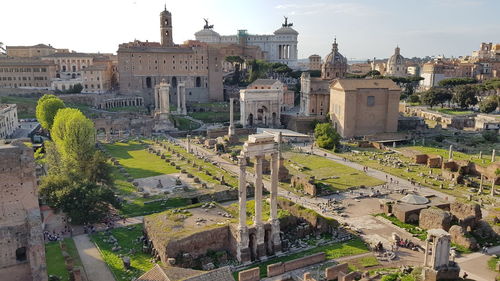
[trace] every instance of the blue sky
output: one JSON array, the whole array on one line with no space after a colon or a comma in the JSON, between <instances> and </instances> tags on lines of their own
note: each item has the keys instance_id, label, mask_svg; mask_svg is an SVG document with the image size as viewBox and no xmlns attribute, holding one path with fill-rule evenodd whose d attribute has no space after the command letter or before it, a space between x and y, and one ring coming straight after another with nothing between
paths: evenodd
<instances>
[{"instance_id":1,"label":"blue sky","mask_svg":"<svg viewBox=\"0 0 500 281\"><path fill-rule=\"evenodd\" d=\"M401 53L406 57L444 54L450 56L468 55L483 42L500 42L500 0L326 0L320 1L296 0L139 0L23 0L4 3L0 7L0 41L7 45L21 45L45 43L58 47L87 52L116 52L118 44L136 39L154 41L159 41L159 15L165 3L173 15L174 41L180 43L188 39L194 39L194 33L204 26L203 18L207 18L219 34L234 34L239 29L247 29L249 33L268 34L279 28L286 14L299 34L299 57L304 58L314 53L324 56L330 51L333 38L337 37L341 53L352 59L380 58L391 56L397 43L401 48Z\"/></svg>"}]
</instances>

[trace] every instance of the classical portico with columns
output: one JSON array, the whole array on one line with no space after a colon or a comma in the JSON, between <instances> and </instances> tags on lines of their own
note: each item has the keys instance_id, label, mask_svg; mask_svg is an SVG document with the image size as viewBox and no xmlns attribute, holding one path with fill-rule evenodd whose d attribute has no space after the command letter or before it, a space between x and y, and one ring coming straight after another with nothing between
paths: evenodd
<instances>
[{"instance_id":1,"label":"classical portico with columns","mask_svg":"<svg viewBox=\"0 0 500 281\"><path fill-rule=\"evenodd\" d=\"M277 214L277 204L279 164L278 145L275 141L273 135L267 134L255 134L249 136L238 159L239 169L239 217L237 241L237 259L244 264L252 261L266 259L267 256L276 254L281 252L280 226ZM247 226L246 208L247 194L246 169L246 158L254 159L255 166L255 179L254 183L255 193L255 214L252 227ZM262 219L262 194L263 190L262 169L262 161L266 155L271 155L271 175L270 198L270 218L266 223Z\"/></svg>"}]
</instances>

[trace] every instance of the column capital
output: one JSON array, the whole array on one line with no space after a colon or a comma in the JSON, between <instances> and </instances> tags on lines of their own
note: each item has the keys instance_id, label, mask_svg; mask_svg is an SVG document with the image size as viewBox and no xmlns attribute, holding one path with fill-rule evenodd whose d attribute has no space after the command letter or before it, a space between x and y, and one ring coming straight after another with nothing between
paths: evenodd
<instances>
[{"instance_id":1,"label":"column capital","mask_svg":"<svg viewBox=\"0 0 500 281\"><path fill-rule=\"evenodd\" d=\"M237 157L238 161L238 165L241 167L242 166L246 166L247 162L246 164L246 157L243 155L238 155Z\"/></svg>"}]
</instances>

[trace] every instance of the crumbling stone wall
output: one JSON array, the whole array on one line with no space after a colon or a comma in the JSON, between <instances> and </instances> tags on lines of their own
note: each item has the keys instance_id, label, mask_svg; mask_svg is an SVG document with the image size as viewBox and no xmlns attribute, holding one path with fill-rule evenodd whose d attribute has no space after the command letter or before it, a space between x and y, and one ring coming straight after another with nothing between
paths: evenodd
<instances>
[{"instance_id":1,"label":"crumbling stone wall","mask_svg":"<svg viewBox=\"0 0 500 281\"><path fill-rule=\"evenodd\" d=\"M457 218L460 225L466 229L473 229L476 225L482 218L481 207L477 204L471 204L458 202L454 202L450 204L450 210L451 214Z\"/></svg>"},{"instance_id":2,"label":"crumbling stone wall","mask_svg":"<svg viewBox=\"0 0 500 281\"><path fill-rule=\"evenodd\" d=\"M477 249L478 247L477 241L472 237L466 233L462 227L457 225L453 225L449 230L449 233L451 237L451 241L456 244L467 248L473 250Z\"/></svg>"},{"instance_id":3,"label":"crumbling stone wall","mask_svg":"<svg viewBox=\"0 0 500 281\"><path fill-rule=\"evenodd\" d=\"M419 217L419 227L425 229L431 229L440 228L448 231L451 226L452 220L452 216L450 213L438 208L431 207L426 209L421 210Z\"/></svg>"},{"instance_id":4,"label":"crumbling stone wall","mask_svg":"<svg viewBox=\"0 0 500 281\"><path fill-rule=\"evenodd\" d=\"M315 184L314 183L314 177L310 176L300 175L293 175L291 179L291 186L296 189L302 190L307 194L313 196L313 197L317 195L317 189Z\"/></svg>"},{"instance_id":5,"label":"crumbling stone wall","mask_svg":"<svg viewBox=\"0 0 500 281\"><path fill-rule=\"evenodd\" d=\"M276 276L290 271L304 267L321 262L325 261L327 255L323 252L322 252L300 258L285 262L281 262L273 264L267 266L267 276L270 277Z\"/></svg>"},{"instance_id":6,"label":"crumbling stone wall","mask_svg":"<svg viewBox=\"0 0 500 281\"><path fill-rule=\"evenodd\" d=\"M33 151L18 140L6 145L0 145L0 250L0 280L9 280L18 281L25 280L44 281L48 279L45 262L45 252L37 193Z\"/></svg>"},{"instance_id":7,"label":"crumbling stone wall","mask_svg":"<svg viewBox=\"0 0 500 281\"><path fill-rule=\"evenodd\" d=\"M305 220L312 227L315 232L324 233L332 233L338 228L339 224L336 220L332 219L326 218L309 209L307 209L288 200L280 197L278 197L278 207L289 212L293 216ZM282 231L285 231L285 227L281 227Z\"/></svg>"}]
</instances>

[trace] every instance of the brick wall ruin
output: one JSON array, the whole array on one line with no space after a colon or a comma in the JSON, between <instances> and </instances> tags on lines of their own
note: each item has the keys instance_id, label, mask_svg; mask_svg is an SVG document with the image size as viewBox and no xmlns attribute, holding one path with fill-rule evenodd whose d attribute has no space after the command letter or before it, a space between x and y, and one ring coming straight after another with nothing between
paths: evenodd
<instances>
[{"instance_id":1,"label":"brick wall ruin","mask_svg":"<svg viewBox=\"0 0 500 281\"><path fill-rule=\"evenodd\" d=\"M17 140L10 144L0 146L0 193L0 247L2 254L0 258L0 280L22 281L26 280L41 281L47 281L45 258L45 252L41 222L41 217L38 202L33 151Z\"/></svg>"}]
</instances>

